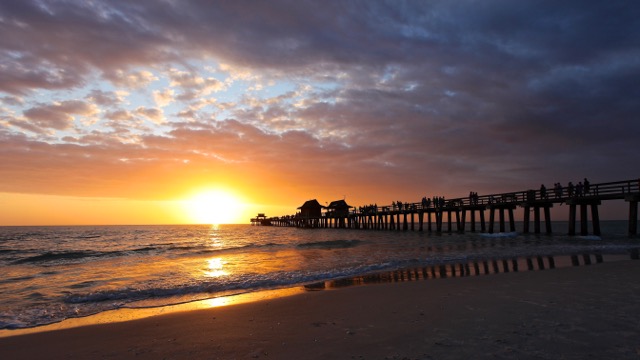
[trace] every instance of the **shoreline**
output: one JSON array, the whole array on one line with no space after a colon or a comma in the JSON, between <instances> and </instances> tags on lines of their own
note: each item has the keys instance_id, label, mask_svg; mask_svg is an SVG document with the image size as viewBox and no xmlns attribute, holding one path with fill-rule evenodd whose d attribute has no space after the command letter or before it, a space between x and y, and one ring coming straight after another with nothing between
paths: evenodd
<instances>
[{"instance_id":1,"label":"shoreline","mask_svg":"<svg viewBox=\"0 0 640 360\"><path fill-rule=\"evenodd\" d=\"M215 308L247 303L263 301L276 298L295 295L306 291L302 286L297 287L263 290L226 296L215 297L208 299L191 301L177 304L170 305L135 308L122 308L104 311L99 313L75 318L70 318L57 322L49 324L24 328L10 329L0 329L0 339L10 337L56 331L96 325L100 325L133 321L157 316L161 316L169 314Z\"/></svg>"},{"instance_id":2,"label":"shoreline","mask_svg":"<svg viewBox=\"0 0 640 360\"><path fill-rule=\"evenodd\" d=\"M399 359L406 358L558 358L577 359L591 356L597 358L637 359L640 353L640 263L631 260L606 262L587 266L563 267L548 271L528 271L501 273L490 276L449 277L431 281L408 281L349 287L335 291L304 291L293 296L278 297L214 308L176 312L123 322L100 324L0 338L0 347L7 358L127 357L148 358L377 358Z\"/></svg>"},{"instance_id":3,"label":"shoreline","mask_svg":"<svg viewBox=\"0 0 640 360\"><path fill-rule=\"evenodd\" d=\"M484 260L478 260L474 262L453 262L437 265L416 267L370 273L338 279L333 279L272 289L264 289L231 295L217 296L211 298L166 305L134 308L127 307L105 311L90 315L67 319L49 324L15 329L0 329L0 338L54 331L87 326L131 321L168 314L221 307L262 301L305 293L311 291L337 290L347 287L411 281L422 281L448 278L481 276L512 272L540 271L571 267L630 260L629 255L617 254L584 253L569 255L564 254Z\"/></svg>"}]
</instances>

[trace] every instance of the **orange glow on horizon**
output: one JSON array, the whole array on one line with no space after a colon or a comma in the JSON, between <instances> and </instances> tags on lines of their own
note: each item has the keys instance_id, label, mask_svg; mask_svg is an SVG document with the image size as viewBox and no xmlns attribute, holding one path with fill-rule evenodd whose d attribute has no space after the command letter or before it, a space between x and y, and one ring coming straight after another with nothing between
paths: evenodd
<instances>
[{"instance_id":1,"label":"orange glow on horizon","mask_svg":"<svg viewBox=\"0 0 640 360\"><path fill-rule=\"evenodd\" d=\"M85 225L146 225L177 224L211 224L215 222L219 224L249 224L249 220L259 212L265 212L269 214L288 213L295 206L270 204L268 199L260 201L264 204L255 204L233 191L229 191L230 211L216 199L215 191L209 193L204 190L199 193L192 194L176 200L148 200L102 197L85 197L31 194L0 193L0 226Z\"/></svg>"},{"instance_id":2,"label":"orange glow on horizon","mask_svg":"<svg viewBox=\"0 0 640 360\"><path fill-rule=\"evenodd\" d=\"M0 192L0 226L93 225L121 225L246 224L259 213L265 213L268 217L275 216L292 215L304 201L315 198L323 203L343 197L319 189L302 186L290 186L280 179L271 174L260 171L260 176L242 174L234 177L235 181L222 181L218 179L180 179L167 183L161 188L150 186L144 191L138 192L139 197L133 197L128 191L104 191L102 196L89 196L38 194ZM350 203L358 203L357 199L347 198ZM114 197L113 193L120 193L123 197Z\"/></svg>"}]
</instances>

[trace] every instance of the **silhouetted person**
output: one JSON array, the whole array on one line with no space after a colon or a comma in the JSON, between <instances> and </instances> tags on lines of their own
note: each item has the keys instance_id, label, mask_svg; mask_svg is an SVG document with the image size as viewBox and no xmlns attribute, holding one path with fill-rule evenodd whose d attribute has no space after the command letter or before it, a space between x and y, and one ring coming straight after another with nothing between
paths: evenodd
<instances>
[{"instance_id":1,"label":"silhouetted person","mask_svg":"<svg viewBox=\"0 0 640 360\"><path fill-rule=\"evenodd\" d=\"M583 184L584 183L580 182L576 185L576 195L578 196L582 196L583 194Z\"/></svg>"},{"instance_id":2,"label":"silhouetted person","mask_svg":"<svg viewBox=\"0 0 640 360\"><path fill-rule=\"evenodd\" d=\"M572 197L574 192L574 186L572 182L569 182L567 188L568 197Z\"/></svg>"},{"instance_id":3,"label":"silhouetted person","mask_svg":"<svg viewBox=\"0 0 640 360\"><path fill-rule=\"evenodd\" d=\"M547 197L546 188L544 184L541 184L540 189L540 198L542 199L546 199Z\"/></svg>"},{"instance_id":4,"label":"silhouetted person","mask_svg":"<svg viewBox=\"0 0 640 360\"><path fill-rule=\"evenodd\" d=\"M555 196L557 199L562 197L563 189L562 185L560 183L556 183L554 187Z\"/></svg>"},{"instance_id":5,"label":"silhouetted person","mask_svg":"<svg viewBox=\"0 0 640 360\"><path fill-rule=\"evenodd\" d=\"M584 188L584 194L586 195L590 193L590 182L586 179L588 178L584 178L583 186Z\"/></svg>"}]
</instances>

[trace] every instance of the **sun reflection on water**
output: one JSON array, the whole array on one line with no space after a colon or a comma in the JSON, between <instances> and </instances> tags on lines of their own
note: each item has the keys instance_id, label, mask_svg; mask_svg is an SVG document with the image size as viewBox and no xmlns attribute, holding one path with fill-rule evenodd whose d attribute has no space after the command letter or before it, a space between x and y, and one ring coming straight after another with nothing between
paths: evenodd
<instances>
[{"instance_id":1,"label":"sun reflection on water","mask_svg":"<svg viewBox=\"0 0 640 360\"><path fill-rule=\"evenodd\" d=\"M206 307L218 307L227 305L234 302L232 300L230 297L225 296L223 297L219 297L203 300L200 302Z\"/></svg>"},{"instance_id":2,"label":"sun reflection on water","mask_svg":"<svg viewBox=\"0 0 640 360\"><path fill-rule=\"evenodd\" d=\"M225 276L230 274L223 269L226 262L224 262L222 258L212 258L207 260L207 269L204 274L209 277L220 277Z\"/></svg>"},{"instance_id":3,"label":"sun reflection on water","mask_svg":"<svg viewBox=\"0 0 640 360\"><path fill-rule=\"evenodd\" d=\"M215 224L212 224L209 233L209 245L213 247L219 248L224 246L224 244L223 237L219 234L220 226Z\"/></svg>"}]
</instances>

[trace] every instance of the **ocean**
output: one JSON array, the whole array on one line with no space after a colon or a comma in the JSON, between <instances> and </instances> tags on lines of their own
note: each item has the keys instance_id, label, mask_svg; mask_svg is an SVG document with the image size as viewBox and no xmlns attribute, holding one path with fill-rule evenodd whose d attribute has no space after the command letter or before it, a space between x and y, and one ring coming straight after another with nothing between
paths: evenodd
<instances>
[{"instance_id":1,"label":"ocean","mask_svg":"<svg viewBox=\"0 0 640 360\"><path fill-rule=\"evenodd\" d=\"M553 256L598 256L596 262L609 255L628 259L631 253L640 246L637 237L628 237L626 221L602 221L602 236L566 236L567 222L553 222L554 235L520 233L522 224L517 224L517 232L486 234L474 232L443 234L413 231L334 229L310 229L240 225L14 227L0 227L0 329L31 328L118 309L154 308L265 290L306 286L310 289L322 288L323 282L333 281L337 284L353 277L375 277L405 269L423 269L424 278L428 278L437 266L446 265L450 276L455 276L459 265L458 276L474 274L469 269L493 260L493 271L499 272L496 260L504 262L502 271L508 271L507 260L514 261L510 271L526 270L532 258L548 257L547 267L562 263L553 261Z\"/></svg>"}]
</instances>

